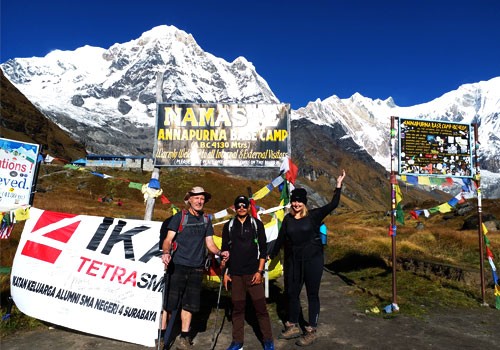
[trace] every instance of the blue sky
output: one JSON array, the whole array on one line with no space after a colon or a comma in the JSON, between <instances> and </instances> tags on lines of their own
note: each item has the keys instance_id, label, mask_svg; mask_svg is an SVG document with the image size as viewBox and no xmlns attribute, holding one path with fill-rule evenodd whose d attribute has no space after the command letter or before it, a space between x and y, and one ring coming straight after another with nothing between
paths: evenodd
<instances>
[{"instance_id":1,"label":"blue sky","mask_svg":"<svg viewBox=\"0 0 500 350\"><path fill-rule=\"evenodd\" d=\"M2 0L1 5L1 63L11 58L44 56L53 49L72 50L84 45L107 48L116 43L123 43L139 37L143 32L162 24L173 25L193 35L202 49L230 61L241 55L254 64L257 71L268 83L281 102L291 103L293 110L305 106L307 102L336 95L341 98L348 98L357 91L367 97L385 99L392 96L399 107L427 102L457 88L462 84L488 80L500 74L500 0L363 0L320 0L298 1L257 0L247 1L231 0L199 1L146 0L141 2L110 0L46 0Z\"/></svg>"}]
</instances>

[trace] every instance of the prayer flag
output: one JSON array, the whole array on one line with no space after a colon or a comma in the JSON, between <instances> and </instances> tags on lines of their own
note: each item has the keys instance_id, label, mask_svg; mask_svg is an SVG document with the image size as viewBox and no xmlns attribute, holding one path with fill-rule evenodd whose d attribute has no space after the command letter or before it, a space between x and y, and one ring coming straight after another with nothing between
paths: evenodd
<instances>
[{"instance_id":1,"label":"prayer flag","mask_svg":"<svg viewBox=\"0 0 500 350\"><path fill-rule=\"evenodd\" d=\"M447 213L451 211L451 206L447 203L445 203L438 206L438 208L439 212L442 213Z\"/></svg>"},{"instance_id":2,"label":"prayer flag","mask_svg":"<svg viewBox=\"0 0 500 350\"><path fill-rule=\"evenodd\" d=\"M488 232L486 225L483 223L482 224L483 233L485 236Z\"/></svg>"},{"instance_id":3,"label":"prayer flag","mask_svg":"<svg viewBox=\"0 0 500 350\"><path fill-rule=\"evenodd\" d=\"M253 194L252 198L255 200L258 200L264 197L271 192L272 188L272 186L273 185L269 184L268 185L263 187ZM269 187L271 185L271 190Z\"/></svg>"},{"instance_id":4,"label":"prayer flag","mask_svg":"<svg viewBox=\"0 0 500 350\"><path fill-rule=\"evenodd\" d=\"M142 190L143 184L134 182L130 182L128 187L130 188L139 189L137 190Z\"/></svg>"},{"instance_id":5,"label":"prayer flag","mask_svg":"<svg viewBox=\"0 0 500 350\"><path fill-rule=\"evenodd\" d=\"M162 203L163 204L167 204L171 203L169 199L163 194L162 194L160 198L160 199Z\"/></svg>"},{"instance_id":6,"label":"prayer flag","mask_svg":"<svg viewBox=\"0 0 500 350\"><path fill-rule=\"evenodd\" d=\"M404 213L403 211L400 203L398 203L396 207L396 221L399 222L404 225Z\"/></svg>"},{"instance_id":7,"label":"prayer flag","mask_svg":"<svg viewBox=\"0 0 500 350\"><path fill-rule=\"evenodd\" d=\"M416 185L418 184L418 177L416 176L411 175L407 175L407 182L411 184Z\"/></svg>"},{"instance_id":8,"label":"prayer flag","mask_svg":"<svg viewBox=\"0 0 500 350\"><path fill-rule=\"evenodd\" d=\"M418 184L423 185L431 186L430 185L430 181L428 176L419 176L418 179Z\"/></svg>"},{"instance_id":9,"label":"prayer flag","mask_svg":"<svg viewBox=\"0 0 500 350\"><path fill-rule=\"evenodd\" d=\"M289 159L289 169L285 174L286 179L290 182L290 183L295 184L296 179L298 174L298 167L293 163L291 159Z\"/></svg>"},{"instance_id":10,"label":"prayer flag","mask_svg":"<svg viewBox=\"0 0 500 350\"><path fill-rule=\"evenodd\" d=\"M45 161L46 163L50 163L54 160L56 159L48 154L45 156Z\"/></svg>"},{"instance_id":11,"label":"prayer flag","mask_svg":"<svg viewBox=\"0 0 500 350\"><path fill-rule=\"evenodd\" d=\"M390 225L389 230L389 236L394 236L396 235L397 227L396 225Z\"/></svg>"},{"instance_id":12,"label":"prayer flag","mask_svg":"<svg viewBox=\"0 0 500 350\"><path fill-rule=\"evenodd\" d=\"M284 179L282 176L279 176L275 178L272 182L273 187L276 187L283 183Z\"/></svg>"},{"instance_id":13,"label":"prayer flag","mask_svg":"<svg viewBox=\"0 0 500 350\"><path fill-rule=\"evenodd\" d=\"M15 212L15 217L16 221L24 221L28 219L29 219L30 215L29 216L30 212L29 207L25 208L18 208Z\"/></svg>"},{"instance_id":14,"label":"prayer flag","mask_svg":"<svg viewBox=\"0 0 500 350\"><path fill-rule=\"evenodd\" d=\"M228 209L224 209L224 210L218 212L214 214L214 218L217 219L219 219L229 215L228 211L226 210Z\"/></svg>"},{"instance_id":15,"label":"prayer flag","mask_svg":"<svg viewBox=\"0 0 500 350\"><path fill-rule=\"evenodd\" d=\"M399 185L395 185L396 199L396 204L399 204L402 200L403 197Z\"/></svg>"}]
</instances>

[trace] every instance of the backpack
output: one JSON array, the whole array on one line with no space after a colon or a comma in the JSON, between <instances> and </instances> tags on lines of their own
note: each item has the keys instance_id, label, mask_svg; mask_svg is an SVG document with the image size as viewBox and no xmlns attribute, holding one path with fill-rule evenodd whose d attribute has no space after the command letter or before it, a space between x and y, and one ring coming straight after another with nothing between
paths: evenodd
<instances>
[{"instance_id":1,"label":"backpack","mask_svg":"<svg viewBox=\"0 0 500 350\"><path fill-rule=\"evenodd\" d=\"M161 226L160 230L159 245L159 250L162 250L162 246L164 241L166 238L168 231L168 226L170 222L173 217L173 215L166 219L165 219ZM182 212L181 220L176 234L178 234L182 232L188 221L187 211L186 209L182 209L181 214ZM206 227L209 223L209 219L207 214L203 214L203 222ZM176 246L173 241L172 248L175 251Z\"/></svg>"},{"instance_id":2,"label":"backpack","mask_svg":"<svg viewBox=\"0 0 500 350\"><path fill-rule=\"evenodd\" d=\"M321 240L323 246L327 245L327 237L328 239L327 232L327 227L324 222L322 222L319 228L319 232Z\"/></svg>"},{"instance_id":3,"label":"backpack","mask_svg":"<svg viewBox=\"0 0 500 350\"><path fill-rule=\"evenodd\" d=\"M257 223L254 217L250 215L249 218L250 216L251 223L254 230L254 243L257 245L258 257L260 254L258 242L258 232ZM231 249L232 241L232 228L234 223L235 217L234 217L230 219L228 227L229 237L229 238L228 244Z\"/></svg>"}]
</instances>

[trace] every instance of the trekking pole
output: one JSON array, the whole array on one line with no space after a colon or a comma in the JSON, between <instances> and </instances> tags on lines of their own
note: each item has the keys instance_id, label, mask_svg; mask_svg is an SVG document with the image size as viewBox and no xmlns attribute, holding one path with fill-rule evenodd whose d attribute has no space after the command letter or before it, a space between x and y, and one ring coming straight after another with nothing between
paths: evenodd
<instances>
[{"instance_id":1,"label":"trekking pole","mask_svg":"<svg viewBox=\"0 0 500 350\"><path fill-rule=\"evenodd\" d=\"M174 310L171 311L170 318L169 318L167 323L167 327L164 334L164 350L168 350L170 346L170 340L173 330L174 325L177 317L178 311L181 305L181 298L179 295L177 304L174 309ZM170 288L171 273L169 273L168 276L168 288ZM168 304L168 293L167 295L167 299L166 300ZM169 292L167 288L167 293ZM168 316L168 313L166 309L167 314Z\"/></svg>"},{"instance_id":2,"label":"trekking pole","mask_svg":"<svg viewBox=\"0 0 500 350\"><path fill-rule=\"evenodd\" d=\"M216 342L216 329L218 318L219 309L221 293L222 292L223 278L225 272L225 268L221 268L220 280L219 289L217 303L216 309L216 313L212 337L212 341L210 349L212 350L215 348Z\"/></svg>"},{"instance_id":3,"label":"trekking pole","mask_svg":"<svg viewBox=\"0 0 500 350\"><path fill-rule=\"evenodd\" d=\"M164 350L168 350L171 336L173 329L174 324L176 320L181 299L179 297L179 300L178 304L174 310L172 310L164 336Z\"/></svg>"},{"instance_id":4,"label":"trekking pole","mask_svg":"<svg viewBox=\"0 0 500 350\"><path fill-rule=\"evenodd\" d=\"M163 278L164 284L164 288L162 292L162 299L160 316L159 327L157 343L157 350L160 350L161 333L162 329L163 321L163 313L167 311L164 308L165 302L168 297L168 294L166 297L166 283L165 283L167 279L167 269L165 269L164 272L164 280Z\"/></svg>"}]
</instances>

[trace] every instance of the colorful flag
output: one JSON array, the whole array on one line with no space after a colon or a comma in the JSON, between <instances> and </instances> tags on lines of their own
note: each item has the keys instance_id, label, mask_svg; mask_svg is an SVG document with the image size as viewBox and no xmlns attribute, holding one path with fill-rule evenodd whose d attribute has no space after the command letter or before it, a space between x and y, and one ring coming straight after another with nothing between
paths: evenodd
<instances>
[{"instance_id":1,"label":"colorful flag","mask_svg":"<svg viewBox=\"0 0 500 350\"><path fill-rule=\"evenodd\" d=\"M396 221L404 225L405 223L404 217L404 213L402 207L400 203L398 203L396 207Z\"/></svg>"},{"instance_id":2,"label":"colorful flag","mask_svg":"<svg viewBox=\"0 0 500 350\"><path fill-rule=\"evenodd\" d=\"M169 199L163 194L162 194L160 198L160 199L162 203L163 204L167 204L171 203Z\"/></svg>"},{"instance_id":3,"label":"colorful flag","mask_svg":"<svg viewBox=\"0 0 500 350\"><path fill-rule=\"evenodd\" d=\"M298 174L298 168L292 161L289 157L285 157L285 158L280 167L280 171L285 174L285 177L290 183L295 184L295 181Z\"/></svg>"}]
</instances>

